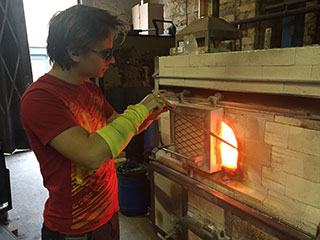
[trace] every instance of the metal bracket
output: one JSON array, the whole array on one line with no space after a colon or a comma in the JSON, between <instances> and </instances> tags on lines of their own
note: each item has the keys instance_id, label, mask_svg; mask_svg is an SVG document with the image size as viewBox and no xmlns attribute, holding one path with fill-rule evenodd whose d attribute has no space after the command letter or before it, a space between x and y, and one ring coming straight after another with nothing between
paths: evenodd
<instances>
[{"instance_id":1,"label":"metal bracket","mask_svg":"<svg viewBox=\"0 0 320 240\"><path fill-rule=\"evenodd\" d=\"M213 107L216 107L217 106L217 102L223 99L224 96L222 94L218 93L217 92L214 96L210 96L208 97L208 101L210 102Z\"/></svg>"},{"instance_id":2,"label":"metal bracket","mask_svg":"<svg viewBox=\"0 0 320 240\"><path fill-rule=\"evenodd\" d=\"M183 105L184 101L184 97L188 95L190 95L190 91L186 90L183 90L183 91L175 95L178 97L179 101L179 103L182 103Z\"/></svg>"}]
</instances>

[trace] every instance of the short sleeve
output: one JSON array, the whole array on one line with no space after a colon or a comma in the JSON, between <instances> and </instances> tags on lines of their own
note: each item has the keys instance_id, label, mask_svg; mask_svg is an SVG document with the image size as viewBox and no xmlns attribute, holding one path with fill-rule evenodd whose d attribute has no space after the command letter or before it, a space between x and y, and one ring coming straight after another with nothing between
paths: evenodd
<instances>
[{"instance_id":1,"label":"short sleeve","mask_svg":"<svg viewBox=\"0 0 320 240\"><path fill-rule=\"evenodd\" d=\"M96 84L91 81L88 81L86 82L88 87L92 91L102 99L104 100L103 106L105 117L105 119L107 119L112 116L112 115L114 111L113 107L109 104L104 95L101 89Z\"/></svg>"},{"instance_id":2,"label":"short sleeve","mask_svg":"<svg viewBox=\"0 0 320 240\"><path fill-rule=\"evenodd\" d=\"M36 89L23 96L21 103L21 117L24 128L30 131L36 136L37 136L43 145L45 145L49 142L55 137L66 130L70 128L78 125L77 121L62 100L47 92L39 89Z\"/></svg>"}]
</instances>

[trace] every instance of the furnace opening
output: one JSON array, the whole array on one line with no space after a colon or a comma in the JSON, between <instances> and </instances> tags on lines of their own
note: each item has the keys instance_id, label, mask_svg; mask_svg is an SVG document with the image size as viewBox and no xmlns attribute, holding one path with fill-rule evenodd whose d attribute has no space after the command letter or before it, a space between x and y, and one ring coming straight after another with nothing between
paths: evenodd
<instances>
[{"instance_id":1,"label":"furnace opening","mask_svg":"<svg viewBox=\"0 0 320 240\"><path fill-rule=\"evenodd\" d=\"M234 170L237 168L238 158L238 150L233 148L225 143L221 142L220 141L220 146L221 162L221 166ZM238 144L235 135L233 131L226 123L222 122L221 121L221 126L220 137L225 140L227 141L236 147L238 147Z\"/></svg>"}]
</instances>

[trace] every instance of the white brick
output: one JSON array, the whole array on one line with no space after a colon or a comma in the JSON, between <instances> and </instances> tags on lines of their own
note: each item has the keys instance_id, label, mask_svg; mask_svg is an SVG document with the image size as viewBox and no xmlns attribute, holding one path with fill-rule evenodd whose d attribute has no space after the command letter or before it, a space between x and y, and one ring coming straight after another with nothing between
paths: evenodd
<instances>
[{"instance_id":1,"label":"white brick","mask_svg":"<svg viewBox=\"0 0 320 240\"><path fill-rule=\"evenodd\" d=\"M162 142L164 145L168 145L172 143L171 139L171 135L169 134L168 134L161 132L160 135L161 133L161 138Z\"/></svg>"},{"instance_id":2,"label":"white brick","mask_svg":"<svg viewBox=\"0 0 320 240\"><path fill-rule=\"evenodd\" d=\"M299 201L317 208L320 208L320 184L316 183L288 174L287 177L286 190L285 195Z\"/></svg>"},{"instance_id":3,"label":"white brick","mask_svg":"<svg viewBox=\"0 0 320 240\"><path fill-rule=\"evenodd\" d=\"M170 72L170 69L172 69L171 73L170 74L171 76L184 77L196 77L194 78L201 77L205 77L212 78L210 77L217 78L223 78L225 74L225 68L223 67L179 67L175 68L166 68L165 71L166 73ZM165 75L169 75L167 74L162 74Z\"/></svg>"},{"instance_id":4,"label":"white brick","mask_svg":"<svg viewBox=\"0 0 320 240\"><path fill-rule=\"evenodd\" d=\"M312 66L291 66L293 67L289 67L289 76L288 76L290 80L310 80L312 72Z\"/></svg>"},{"instance_id":5,"label":"white brick","mask_svg":"<svg viewBox=\"0 0 320 240\"><path fill-rule=\"evenodd\" d=\"M277 168L279 170L284 171L285 157L285 155L284 150L287 148L275 147L277 146L272 146L272 150L271 165L272 168Z\"/></svg>"},{"instance_id":6,"label":"white brick","mask_svg":"<svg viewBox=\"0 0 320 240\"><path fill-rule=\"evenodd\" d=\"M161 57L159 59L159 63L160 65L164 65L166 67L182 67L189 66L189 55L179 55L175 56Z\"/></svg>"},{"instance_id":7,"label":"white brick","mask_svg":"<svg viewBox=\"0 0 320 240\"><path fill-rule=\"evenodd\" d=\"M276 192L270 191L269 191L267 196L263 203L263 205L267 206L269 211L272 215L282 219L291 224L295 226L300 227L301 225L301 219L303 216L306 210L306 205L296 201Z\"/></svg>"},{"instance_id":8,"label":"white brick","mask_svg":"<svg viewBox=\"0 0 320 240\"><path fill-rule=\"evenodd\" d=\"M161 116L159 120L159 126L161 133L169 134L170 136L170 119L165 117L164 115L163 117Z\"/></svg>"},{"instance_id":9,"label":"white brick","mask_svg":"<svg viewBox=\"0 0 320 240\"><path fill-rule=\"evenodd\" d=\"M285 186L281 184L271 180L267 178L262 178L262 186L267 190L271 190L280 194L284 195L285 191Z\"/></svg>"},{"instance_id":10,"label":"white brick","mask_svg":"<svg viewBox=\"0 0 320 240\"><path fill-rule=\"evenodd\" d=\"M175 68L168 68L161 65L159 67L159 75L162 76L174 76L175 72Z\"/></svg>"},{"instance_id":11,"label":"white brick","mask_svg":"<svg viewBox=\"0 0 320 240\"><path fill-rule=\"evenodd\" d=\"M300 81L306 80L310 80L311 76L312 68L311 66L285 66L287 67L279 66L271 67L267 66L263 66L263 79L279 79L284 81L289 80L302 80Z\"/></svg>"},{"instance_id":12,"label":"white brick","mask_svg":"<svg viewBox=\"0 0 320 240\"><path fill-rule=\"evenodd\" d=\"M304 228L306 228L308 232L310 232L314 235L316 235L316 231L317 227L320 222L320 210L319 208L315 208L310 206L308 206L305 213L303 220L303 224Z\"/></svg>"},{"instance_id":13,"label":"white brick","mask_svg":"<svg viewBox=\"0 0 320 240\"><path fill-rule=\"evenodd\" d=\"M320 66L312 66L311 80L318 80L319 82L320 78Z\"/></svg>"},{"instance_id":14,"label":"white brick","mask_svg":"<svg viewBox=\"0 0 320 240\"><path fill-rule=\"evenodd\" d=\"M290 126L289 131L289 136L288 147L289 149L308 154L316 156L320 156L320 131Z\"/></svg>"},{"instance_id":15,"label":"white brick","mask_svg":"<svg viewBox=\"0 0 320 240\"><path fill-rule=\"evenodd\" d=\"M185 82L185 86L188 87L209 88L209 89L222 90L236 91L243 92L260 92L264 93L266 92L279 93L283 93L283 84L275 83L271 84L265 83L258 84L260 83L244 82L242 82L236 83L232 81L214 80L216 81L208 80L198 80L186 79ZM169 84L172 85L174 84Z\"/></svg>"},{"instance_id":16,"label":"white brick","mask_svg":"<svg viewBox=\"0 0 320 240\"><path fill-rule=\"evenodd\" d=\"M257 66L255 67L239 66L235 66L233 67L226 67L225 70L225 77L228 78L235 78L239 79L243 78L254 79L261 79L262 77L262 67Z\"/></svg>"},{"instance_id":17,"label":"white brick","mask_svg":"<svg viewBox=\"0 0 320 240\"><path fill-rule=\"evenodd\" d=\"M183 79L172 79L160 78L159 81L159 85L177 86L185 86L185 80Z\"/></svg>"},{"instance_id":18,"label":"white brick","mask_svg":"<svg viewBox=\"0 0 320 240\"><path fill-rule=\"evenodd\" d=\"M320 131L320 121L318 120L314 120L302 118L294 118L283 116L276 116L274 121L279 123L283 123L284 124L298 127L302 127L307 129L311 129Z\"/></svg>"},{"instance_id":19,"label":"white brick","mask_svg":"<svg viewBox=\"0 0 320 240\"><path fill-rule=\"evenodd\" d=\"M214 81L202 80L196 80L186 79L185 82L185 86L188 87L197 87L209 89L216 89L216 85Z\"/></svg>"},{"instance_id":20,"label":"white brick","mask_svg":"<svg viewBox=\"0 0 320 240\"><path fill-rule=\"evenodd\" d=\"M225 67L204 67L192 68L190 67L188 71L186 68L186 72L190 73L187 75L189 76L200 77L217 78L224 78L225 74ZM196 70L197 69L199 70Z\"/></svg>"},{"instance_id":21,"label":"white brick","mask_svg":"<svg viewBox=\"0 0 320 240\"><path fill-rule=\"evenodd\" d=\"M165 119L170 120L170 112L168 111L163 113L162 113L160 117L160 119ZM172 103L174 102L170 100L171 104Z\"/></svg>"},{"instance_id":22,"label":"white brick","mask_svg":"<svg viewBox=\"0 0 320 240\"><path fill-rule=\"evenodd\" d=\"M216 65L216 60L213 54L207 53L209 54L202 54L194 55L190 56L189 60L190 66L197 66L195 67L203 66L211 66L211 67Z\"/></svg>"},{"instance_id":23,"label":"white brick","mask_svg":"<svg viewBox=\"0 0 320 240\"><path fill-rule=\"evenodd\" d=\"M248 65L248 57L247 52L243 51L241 52L234 52L218 53L214 53L213 55L215 59L215 62L216 66L239 66Z\"/></svg>"},{"instance_id":24,"label":"white brick","mask_svg":"<svg viewBox=\"0 0 320 240\"><path fill-rule=\"evenodd\" d=\"M302 122L302 119L293 118L284 116L275 116L275 122L282 123L288 125L297 126L301 126Z\"/></svg>"},{"instance_id":25,"label":"white brick","mask_svg":"<svg viewBox=\"0 0 320 240\"><path fill-rule=\"evenodd\" d=\"M249 51L248 54L248 65L253 65L258 66L256 65L267 66L289 66L294 65L295 61L295 48L284 48L280 49L276 49L260 50Z\"/></svg>"},{"instance_id":26,"label":"white brick","mask_svg":"<svg viewBox=\"0 0 320 240\"><path fill-rule=\"evenodd\" d=\"M262 177L265 178L266 178L282 185L285 185L286 179L286 174L281 170L275 168L267 167L263 166L262 169Z\"/></svg>"},{"instance_id":27,"label":"white brick","mask_svg":"<svg viewBox=\"0 0 320 240\"><path fill-rule=\"evenodd\" d=\"M302 47L296 48L296 65L320 65L320 47L318 46L314 47Z\"/></svg>"},{"instance_id":28,"label":"white brick","mask_svg":"<svg viewBox=\"0 0 320 240\"><path fill-rule=\"evenodd\" d=\"M319 97L320 95L320 85L318 84L312 84L304 85L300 83L284 83L284 88L283 93L288 94L298 95L309 96L314 96Z\"/></svg>"},{"instance_id":29,"label":"white brick","mask_svg":"<svg viewBox=\"0 0 320 240\"><path fill-rule=\"evenodd\" d=\"M245 142L243 150L245 154L246 163L247 165L252 164L256 165L257 166L252 166L258 171L260 176L259 181L260 183L261 179L262 169L262 165L266 166L270 166L271 162L271 145L264 143L263 140L259 141L247 140L243 141L239 136L238 141L241 142ZM248 172L249 170L249 165L248 167ZM236 136L238 137L237 133ZM259 161L256 160L259 159Z\"/></svg>"},{"instance_id":30,"label":"white brick","mask_svg":"<svg viewBox=\"0 0 320 240\"><path fill-rule=\"evenodd\" d=\"M272 162L281 163L281 167L277 169L305 179L312 181L316 183L320 183L320 157L310 155L301 153L283 148L273 147L272 150Z\"/></svg>"},{"instance_id":31,"label":"white brick","mask_svg":"<svg viewBox=\"0 0 320 240\"><path fill-rule=\"evenodd\" d=\"M289 131L289 126L282 124L270 122L266 122L265 133L265 142L274 146L285 147L287 147L288 143Z\"/></svg>"},{"instance_id":32,"label":"white brick","mask_svg":"<svg viewBox=\"0 0 320 240\"><path fill-rule=\"evenodd\" d=\"M246 183L246 185L255 189L261 189L262 183L262 167L261 165L257 163L252 161L252 157L251 160L251 162L250 159L250 157L247 158L250 162L246 165L247 175L244 174L244 179Z\"/></svg>"}]
</instances>

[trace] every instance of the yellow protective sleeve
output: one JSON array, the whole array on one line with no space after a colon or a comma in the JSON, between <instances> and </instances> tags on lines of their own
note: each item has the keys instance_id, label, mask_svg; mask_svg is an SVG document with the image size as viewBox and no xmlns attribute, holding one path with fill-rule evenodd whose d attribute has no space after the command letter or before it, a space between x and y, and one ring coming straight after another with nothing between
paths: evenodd
<instances>
[{"instance_id":1,"label":"yellow protective sleeve","mask_svg":"<svg viewBox=\"0 0 320 240\"><path fill-rule=\"evenodd\" d=\"M131 139L135 134L138 130L140 126L149 114L148 108L142 104L138 104L134 105L130 105L127 109L108 125L96 131L96 133L100 135L105 141L108 145L112 153L112 158L115 158L127 145Z\"/></svg>"}]
</instances>

